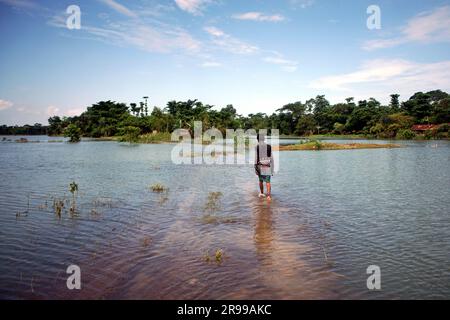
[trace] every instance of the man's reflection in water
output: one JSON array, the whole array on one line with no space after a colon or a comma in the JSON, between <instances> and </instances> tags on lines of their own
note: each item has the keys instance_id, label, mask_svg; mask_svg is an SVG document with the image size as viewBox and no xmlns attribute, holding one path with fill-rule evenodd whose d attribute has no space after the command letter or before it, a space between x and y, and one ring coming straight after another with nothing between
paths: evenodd
<instances>
[{"instance_id":1,"label":"man's reflection in water","mask_svg":"<svg viewBox=\"0 0 450 320\"><path fill-rule=\"evenodd\" d=\"M272 265L271 257L272 257L274 247L274 243L273 212L271 207L271 203L264 201L258 203L254 205L253 209L255 216L254 241L258 260L260 261L262 265Z\"/></svg>"}]
</instances>

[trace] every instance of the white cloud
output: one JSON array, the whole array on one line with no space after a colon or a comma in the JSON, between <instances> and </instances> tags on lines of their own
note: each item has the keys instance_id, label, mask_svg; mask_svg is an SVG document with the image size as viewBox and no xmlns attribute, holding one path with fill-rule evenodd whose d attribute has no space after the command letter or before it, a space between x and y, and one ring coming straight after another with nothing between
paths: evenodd
<instances>
[{"instance_id":1,"label":"white cloud","mask_svg":"<svg viewBox=\"0 0 450 320\"><path fill-rule=\"evenodd\" d=\"M115 45L122 46L132 46L145 51L163 53L171 53L175 51L182 51L192 54L198 52L201 46L200 42L192 37L186 30L157 21L149 22L144 22L139 19L130 19L126 21L111 22L106 21L102 26L98 27L91 26L84 24L80 31L86 33L94 39ZM61 16L54 16L48 23L49 25L60 28L65 28L65 19Z\"/></svg>"},{"instance_id":2,"label":"white cloud","mask_svg":"<svg viewBox=\"0 0 450 320\"><path fill-rule=\"evenodd\" d=\"M175 0L175 2L180 9L195 15L200 15L204 9L206 5L212 2L211 0Z\"/></svg>"},{"instance_id":3,"label":"white cloud","mask_svg":"<svg viewBox=\"0 0 450 320\"><path fill-rule=\"evenodd\" d=\"M409 20L405 26L401 28L401 35L393 38L371 40L364 43L363 48L367 50L371 50L392 47L402 44L409 43L425 43L450 42L450 6L443 6L432 11L424 12Z\"/></svg>"},{"instance_id":4,"label":"white cloud","mask_svg":"<svg viewBox=\"0 0 450 320\"><path fill-rule=\"evenodd\" d=\"M123 5L113 0L99 0L104 3L114 10L126 16L131 17L137 17L137 14L132 11Z\"/></svg>"},{"instance_id":5,"label":"white cloud","mask_svg":"<svg viewBox=\"0 0 450 320\"><path fill-rule=\"evenodd\" d=\"M208 68L216 67L220 67L221 65L220 63L216 62L205 62L201 64L201 67Z\"/></svg>"},{"instance_id":6,"label":"white cloud","mask_svg":"<svg viewBox=\"0 0 450 320\"><path fill-rule=\"evenodd\" d=\"M13 103L9 101L0 99L0 111L5 110L13 106Z\"/></svg>"},{"instance_id":7,"label":"white cloud","mask_svg":"<svg viewBox=\"0 0 450 320\"><path fill-rule=\"evenodd\" d=\"M425 91L439 89L446 91L450 90L450 77L448 77L448 70L450 70L450 60L433 63L420 63L404 60L395 59L391 60L378 59L365 63L357 70L353 72L330 76L323 77L313 81L309 85L310 88L326 90L333 92L344 92L348 95L363 97L373 96L382 99L389 96L393 91L407 97L418 91Z\"/></svg>"},{"instance_id":8,"label":"white cloud","mask_svg":"<svg viewBox=\"0 0 450 320\"><path fill-rule=\"evenodd\" d=\"M259 48L244 42L227 34L221 30L215 27L210 26L203 29L213 37L212 42L219 47L224 50L236 54L252 54L258 52Z\"/></svg>"},{"instance_id":9,"label":"white cloud","mask_svg":"<svg viewBox=\"0 0 450 320\"><path fill-rule=\"evenodd\" d=\"M296 61L284 59L281 55L278 55L274 57L266 57L262 60L268 63L279 65L281 66L282 70L286 71L287 72L294 72L296 71L298 66L298 62Z\"/></svg>"},{"instance_id":10,"label":"white cloud","mask_svg":"<svg viewBox=\"0 0 450 320\"><path fill-rule=\"evenodd\" d=\"M215 27L211 26L210 27L206 27L204 28L206 32L213 36L218 37L226 36L226 34L221 30Z\"/></svg>"},{"instance_id":11,"label":"white cloud","mask_svg":"<svg viewBox=\"0 0 450 320\"><path fill-rule=\"evenodd\" d=\"M237 14L233 15L232 18L240 20L260 21L275 22L279 22L285 20L285 17L279 14L269 15L264 14L260 12L246 12L248 13Z\"/></svg>"},{"instance_id":12,"label":"white cloud","mask_svg":"<svg viewBox=\"0 0 450 320\"><path fill-rule=\"evenodd\" d=\"M53 116L58 114L60 110L58 110L60 109L54 106L50 106L48 107L46 112L48 116Z\"/></svg>"}]
</instances>

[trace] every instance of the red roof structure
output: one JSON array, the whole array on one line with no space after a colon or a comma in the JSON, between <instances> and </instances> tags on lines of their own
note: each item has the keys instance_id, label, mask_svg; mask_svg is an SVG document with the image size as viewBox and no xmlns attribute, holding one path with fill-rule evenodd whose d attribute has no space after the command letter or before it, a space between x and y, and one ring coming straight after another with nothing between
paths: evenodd
<instances>
[{"instance_id":1,"label":"red roof structure","mask_svg":"<svg viewBox=\"0 0 450 320\"><path fill-rule=\"evenodd\" d=\"M416 125L413 125L411 129L414 131L421 131L434 130L439 128L439 127L444 124L420 124Z\"/></svg>"}]
</instances>

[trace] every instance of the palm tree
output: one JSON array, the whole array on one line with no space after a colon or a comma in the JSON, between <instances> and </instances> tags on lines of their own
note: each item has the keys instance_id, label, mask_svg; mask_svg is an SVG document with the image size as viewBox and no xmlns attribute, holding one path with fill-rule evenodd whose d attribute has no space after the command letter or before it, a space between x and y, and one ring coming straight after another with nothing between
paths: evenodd
<instances>
[{"instance_id":1,"label":"palm tree","mask_svg":"<svg viewBox=\"0 0 450 320\"><path fill-rule=\"evenodd\" d=\"M136 115L137 110L137 106L136 103L130 103L131 113L134 115Z\"/></svg>"},{"instance_id":2,"label":"palm tree","mask_svg":"<svg viewBox=\"0 0 450 320\"><path fill-rule=\"evenodd\" d=\"M140 113L141 117L143 117L144 113L143 114L144 107L144 103L142 102L140 102L140 107L138 112L138 116Z\"/></svg>"},{"instance_id":3,"label":"palm tree","mask_svg":"<svg viewBox=\"0 0 450 320\"><path fill-rule=\"evenodd\" d=\"M145 116L148 116L148 98L149 98L148 96L144 96L143 99L145 100L144 107L145 105L144 110Z\"/></svg>"}]
</instances>

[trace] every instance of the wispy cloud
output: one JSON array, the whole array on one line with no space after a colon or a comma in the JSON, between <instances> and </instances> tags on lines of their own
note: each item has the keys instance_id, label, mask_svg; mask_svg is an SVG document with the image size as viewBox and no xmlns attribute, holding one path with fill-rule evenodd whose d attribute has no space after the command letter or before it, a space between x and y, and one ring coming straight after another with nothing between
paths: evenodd
<instances>
[{"instance_id":1,"label":"wispy cloud","mask_svg":"<svg viewBox=\"0 0 450 320\"><path fill-rule=\"evenodd\" d=\"M221 65L221 63L215 62L205 62L201 64L201 67L205 68L209 68L220 67Z\"/></svg>"},{"instance_id":2,"label":"wispy cloud","mask_svg":"<svg viewBox=\"0 0 450 320\"><path fill-rule=\"evenodd\" d=\"M175 0L175 2L180 9L195 15L200 15L205 8L207 4L208 4L214 1L211 0Z\"/></svg>"},{"instance_id":3,"label":"wispy cloud","mask_svg":"<svg viewBox=\"0 0 450 320\"><path fill-rule=\"evenodd\" d=\"M47 116L53 116L59 114L60 110L60 109L54 106L48 106L46 112Z\"/></svg>"},{"instance_id":4,"label":"wispy cloud","mask_svg":"<svg viewBox=\"0 0 450 320\"><path fill-rule=\"evenodd\" d=\"M114 0L98 0L101 2L105 4L117 12L126 16L131 17L137 17L137 14L123 5Z\"/></svg>"},{"instance_id":5,"label":"wispy cloud","mask_svg":"<svg viewBox=\"0 0 450 320\"><path fill-rule=\"evenodd\" d=\"M323 77L313 81L308 86L315 89L338 91L343 91L355 96L374 95L384 96L393 90L405 96L410 95L417 91L432 90L438 88L448 91L450 88L450 79L448 76L448 70L450 70L450 60L433 63L419 63L406 60L392 59L394 60L377 59L365 63L357 70L353 72Z\"/></svg>"},{"instance_id":6,"label":"wispy cloud","mask_svg":"<svg viewBox=\"0 0 450 320\"><path fill-rule=\"evenodd\" d=\"M246 12L248 13L235 14L231 17L238 20L263 21L272 22L277 22L284 21L285 19L284 15L276 14L270 15L264 14L260 12Z\"/></svg>"},{"instance_id":7,"label":"wispy cloud","mask_svg":"<svg viewBox=\"0 0 450 320\"><path fill-rule=\"evenodd\" d=\"M79 36L84 36L88 38L119 46L131 46L149 52L166 53L181 52L191 54L199 52L201 46L201 42L197 40L187 31L182 28L174 26L155 20L147 21L137 18L133 18L120 21L111 21L107 19L99 26L95 26L83 24ZM61 15L56 15L47 23L53 27L65 28L65 18Z\"/></svg>"},{"instance_id":8,"label":"wispy cloud","mask_svg":"<svg viewBox=\"0 0 450 320\"><path fill-rule=\"evenodd\" d=\"M0 99L0 111L5 110L13 106L13 103L9 101Z\"/></svg>"},{"instance_id":9,"label":"wispy cloud","mask_svg":"<svg viewBox=\"0 0 450 320\"><path fill-rule=\"evenodd\" d=\"M251 54L255 53L259 51L258 47L247 43L229 35L217 28L212 26L210 26L203 29L212 36L212 43L216 45L222 49L228 52L236 54Z\"/></svg>"},{"instance_id":10,"label":"wispy cloud","mask_svg":"<svg viewBox=\"0 0 450 320\"><path fill-rule=\"evenodd\" d=\"M311 6L315 3L315 0L289 0L290 4L294 7L298 7L299 8L304 9Z\"/></svg>"},{"instance_id":11,"label":"wispy cloud","mask_svg":"<svg viewBox=\"0 0 450 320\"><path fill-rule=\"evenodd\" d=\"M450 6L443 6L431 11L424 12L409 20L406 25L401 28L401 35L393 38L371 40L364 43L363 48L367 50L381 49L395 46L407 43L425 43L450 42Z\"/></svg>"},{"instance_id":12,"label":"wispy cloud","mask_svg":"<svg viewBox=\"0 0 450 320\"><path fill-rule=\"evenodd\" d=\"M282 70L286 71L287 72L294 72L296 71L298 67L298 63L297 61L289 60L284 58L280 55L279 54L276 56L266 57L262 60L268 63L275 64L281 66Z\"/></svg>"},{"instance_id":13,"label":"wispy cloud","mask_svg":"<svg viewBox=\"0 0 450 320\"><path fill-rule=\"evenodd\" d=\"M38 7L39 7L35 2L27 0L0 0L0 3L3 3L10 6L23 9L34 9Z\"/></svg>"}]
</instances>

